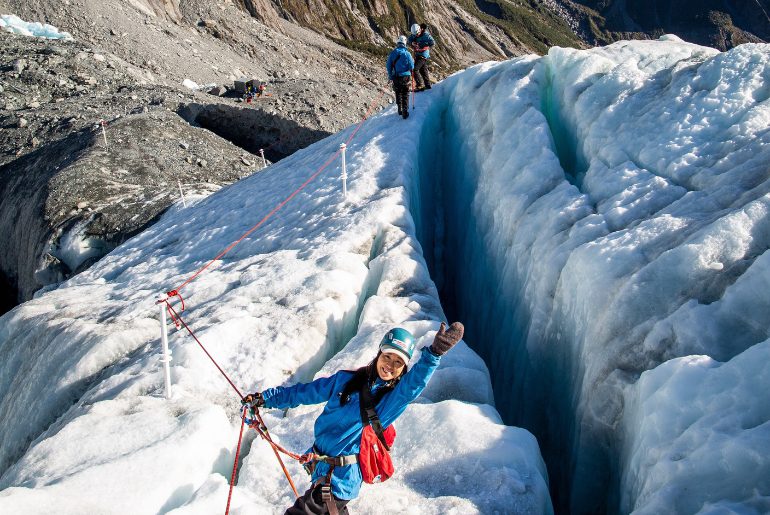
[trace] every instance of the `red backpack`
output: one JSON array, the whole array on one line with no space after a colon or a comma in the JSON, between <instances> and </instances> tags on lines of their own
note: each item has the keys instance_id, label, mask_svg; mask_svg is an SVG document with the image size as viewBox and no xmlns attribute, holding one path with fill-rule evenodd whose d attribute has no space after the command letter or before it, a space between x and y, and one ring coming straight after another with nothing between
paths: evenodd
<instances>
[{"instance_id":1,"label":"red backpack","mask_svg":"<svg viewBox=\"0 0 770 515\"><path fill-rule=\"evenodd\" d=\"M374 408L368 386L364 385L360 393L360 405L363 428L358 459L364 482L371 484L385 481L393 475L394 467L389 452L390 448L393 444L396 434L395 427L391 425L384 429Z\"/></svg>"}]
</instances>

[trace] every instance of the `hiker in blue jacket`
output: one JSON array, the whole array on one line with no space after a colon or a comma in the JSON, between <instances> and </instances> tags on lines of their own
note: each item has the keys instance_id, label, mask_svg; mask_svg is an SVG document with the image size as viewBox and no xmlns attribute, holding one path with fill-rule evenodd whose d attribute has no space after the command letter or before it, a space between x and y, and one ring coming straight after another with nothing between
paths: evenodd
<instances>
[{"instance_id":1,"label":"hiker in blue jacket","mask_svg":"<svg viewBox=\"0 0 770 515\"><path fill-rule=\"evenodd\" d=\"M406 37L402 35L397 38L396 48L389 54L386 64L389 80L392 81L399 113L405 120L409 116L408 105L408 99L411 82L411 77L414 66L414 60L406 47L407 41Z\"/></svg>"},{"instance_id":2,"label":"hiker in blue jacket","mask_svg":"<svg viewBox=\"0 0 770 515\"><path fill-rule=\"evenodd\" d=\"M367 396L383 428L387 428L404 412L410 402L417 398L427 384L440 361L440 357L461 340L464 330L462 323L454 322L448 329L443 322L430 347L422 348L420 358L408 371L406 366L411 360L415 345L414 337L404 328L393 328L382 338L377 356L367 365L355 371L341 370L329 377L318 379L310 383L269 389L245 396L244 401L258 407L283 409L326 402L325 408L315 422L314 431L315 441L310 451L316 454L312 469L312 486L286 511L285 515L316 514L348 514L347 503L358 496L362 482L362 473L358 458L364 426L362 420Z\"/></svg>"},{"instance_id":3,"label":"hiker in blue jacket","mask_svg":"<svg viewBox=\"0 0 770 515\"><path fill-rule=\"evenodd\" d=\"M427 89L431 89L431 84L429 76L428 63L430 56L430 48L434 46L435 42L433 38L427 30L427 24L423 23L421 25L413 24L411 27L411 34L408 39L408 43L414 51L415 55L414 75L416 84L416 93Z\"/></svg>"}]
</instances>

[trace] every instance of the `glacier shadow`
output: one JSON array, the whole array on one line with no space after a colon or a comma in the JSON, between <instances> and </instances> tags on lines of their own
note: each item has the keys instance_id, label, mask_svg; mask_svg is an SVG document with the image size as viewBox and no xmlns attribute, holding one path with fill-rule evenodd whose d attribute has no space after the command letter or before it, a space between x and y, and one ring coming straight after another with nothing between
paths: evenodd
<instances>
[{"instance_id":1,"label":"glacier shadow","mask_svg":"<svg viewBox=\"0 0 770 515\"><path fill-rule=\"evenodd\" d=\"M551 480L549 488L556 512L604 513L612 503L613 465L605 442L598 442L590 449L583 449L597 466L595 477L576 480L575 443L581 441L579 424L575 415L574 394L580 387L569 379L577 377L578 357L559 341L539 341L533 350L532 312L526 299L526 278L518 277L511 260L503 260L498 235L488 233L479 216L481 207L474 205L480 171L468 154L474 149L473 135L464 134L462 121L456 119L448 100L442 99L431 106L422 128L418 170L409 186L410 210L428 268L439 292L441 303L449 320L461 320L465 325L467 342L484 360L490 372L497 410L506 424L525 428L536 436ZM573 509L583 503L582 487L587 486L594 493L597 482L604 498L595 497L583 508ZM565 179L574 184L579 182L580 173L574 169L565 173ZM541 350L564 347L559 353ZM573 155L574 146L568 145L567 153Z\"/></svg>"}]
</instances>

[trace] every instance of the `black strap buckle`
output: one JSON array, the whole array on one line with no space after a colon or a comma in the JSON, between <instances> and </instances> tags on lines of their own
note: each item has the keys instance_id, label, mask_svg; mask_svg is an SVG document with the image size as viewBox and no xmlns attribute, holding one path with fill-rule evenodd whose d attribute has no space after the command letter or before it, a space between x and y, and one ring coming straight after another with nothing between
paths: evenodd
<instances>
[{"instance_id":1,"label":"black strap buckle","mask_svg":"<svg viewBox=\"0 0 770 515\"><path fill-rule=\"evenodd\" d=\"M322 500L326 503L333 502L333 499L331 491L331 485L327 483L322 485L321 488Z\"/></svg>"}]
</instances>

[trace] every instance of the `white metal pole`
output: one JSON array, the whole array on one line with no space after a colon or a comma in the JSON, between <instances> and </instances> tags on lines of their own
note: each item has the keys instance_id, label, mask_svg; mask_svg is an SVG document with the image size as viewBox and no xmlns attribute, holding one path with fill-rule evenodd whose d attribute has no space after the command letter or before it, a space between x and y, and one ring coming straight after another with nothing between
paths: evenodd
<instances>
[{"instance_id":1,"label":"white metal pole","mask_svg":"<svg viewBox=\"0 0 770 515\"><path fill-rule=\"evenodd\" d=\"M346 146L345 142L340 144L342 163L342 180L343 196L346 200L347 196L347 190L346 183L347 179L346 164Z\"/></svg>"},{"instance_id":2,"label":"white metal pole","mask_svg":"<svg viewBox=\"0 0 770 515\"><path fill-rule=\"evenodd\" d=\"M106 122L103 120L100 121L100 122L103 134L104 143L105 145L105 149L109 148L108 147L106 135L106 131L105 126Z\"/></svg>"},{"instance_id":3,"label":"white metal pole","mask_svg":"<svg viewBox=\"0 0 770 515\"><path fill-rule=\"evenodd\" d=\"M186 209L186 202L182 187L181 182L178 178L178 185L182 202L183 202L183 205Z\"/></svg>"},{"instance_id":4,"label":"white metal pole","mask_svg":"<svg viewBox=\"0 0 770 515\"><path fill-rule=\"evenodd\" d=\"M264 149L260 149L260 155L262 159L263 169L266 168L266 161L264 153Z\"/></svg>"},{"instance_id":5,"label":"white metal pole","mask_svg":"<svg viewBox=\"0 0 770 515\"><path fill-rule=\"evenodd\" d=\"M168 400L171 396L170 362L171 361L171 357L168 346L166 308L165 303L166 297L163 296L158 299L158 304L160 309L161 329L161 339L163 355L161 359L164 365L164 376L165 396Z\"/></svg>"}]
</instances>

